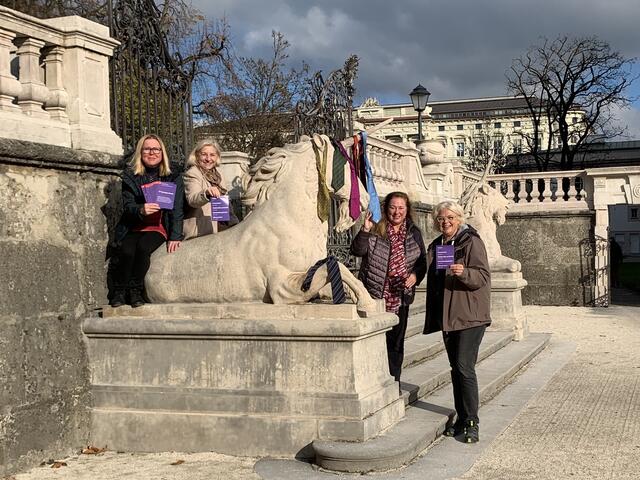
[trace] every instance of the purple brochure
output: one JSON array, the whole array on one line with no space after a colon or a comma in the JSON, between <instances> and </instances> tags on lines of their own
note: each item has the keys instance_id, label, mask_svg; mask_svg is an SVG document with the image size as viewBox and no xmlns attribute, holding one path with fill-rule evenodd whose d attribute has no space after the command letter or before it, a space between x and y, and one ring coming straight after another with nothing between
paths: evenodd
<instances>
[{"instance_id":1,"label":"purple brochure","mask_svg":"<svg viewBox=\"0 0 640 480\"><path fill-rule=\"evenodd\" d=\"M145 203L156 203L157 193L157 189L160 183L160 182L156 181L154 182L148 183L141 186L145 199Z\"/></svg>"},{"instance_id":2,"label":"purple brochure","mask_svg":"<svg viewBox=\"0 0 640 480\"><path fill-rule=\"evenodd\" d=\"M211 219L214 221L230 221L229 199L228 195L223 195L217 198L213 197L210 199L211 207Z\"/></svg>"},{"instance_id":3,"label":"purple brochure","mask_svg":"<svg viewBox=\"0 0 640 480\"><path fill-rule=\"evenodd\" d=\"M436 269L446 269L450 267L454 262L454 257L455 249L454 245L436 245Z\"/></svg>"},{"instance_id":4,"label":"purple brochure","mask_svg":"<svg viewBox=\"0 0 640 480\"><path fill-rule=\"evenodd\" d=\"M160 207L162 209L172 210L174 205L175 196L176 190L176 184L171 182L159 182L157 186L155 191L156 195L156 202Z\"/></svg>"}]
</instances>

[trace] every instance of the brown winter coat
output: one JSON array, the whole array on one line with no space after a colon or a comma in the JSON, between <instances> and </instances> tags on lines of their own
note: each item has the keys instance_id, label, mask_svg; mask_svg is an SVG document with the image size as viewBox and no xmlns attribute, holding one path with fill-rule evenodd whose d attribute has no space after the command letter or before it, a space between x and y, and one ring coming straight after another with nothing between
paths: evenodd
<instances>
[{"instance_id":1,"label":"brown winter coat","mask_svg":"<svg viewBox=\"0 0 640 480\"><path fill-rule=\"evenodd\" d=\"M352 254L363 258L358 279L362 281L368 292L375 298L383 298L384 284L388 269L388 265L391 251L391 244L389 240L369 232L365 232L361 230L352 241L351 248ZM424 279L426 271L425 248L420 229L407 219L407 233L405 241L405 259L408 274L413 273L417 276L416 286ZM415 291L415 285L410 291L403 294L402 305L408 305L413 302Z\"/></svg>"},{"instance_id":2,"label":"brown winter coat","mask_svg":"<svg viewBox=\"0 0 640 480\"><path fill-rule=\"evenodd\" d=\"M455 263L461 263L465 267L462 276L447 274L444 281L442 317L442 330L447 331L456 331L491 323L490 312L490 297L491 291L490 270L485 247L483 242L473 227L467 226L458 233L454 240L455 252ZM435 256L435 246L442 244L442 235L429 244L427 252L428 271L427 276L427 307L424 334L440 331L440 324L439 319L435 317L440 310L434 307L434 299L437 295L438 282L436 281Z\"/></svg>"},{"instance_id":3,"label":"brown winter coat","mask_svg":"<svg viewBox=\"0 0 640 480\"><path fill-rule=\"evenodd\" d=\"M201 172L197 166L193 165L183 174L186 201L185 212L183 227L183 232L186 239L197 237L218 232L218 222L211 221L211 206L210 201L205 192L211 185ZM221 181L219 186L226 193L224 178L221 177Z\"/></svg>"}]
</instances>

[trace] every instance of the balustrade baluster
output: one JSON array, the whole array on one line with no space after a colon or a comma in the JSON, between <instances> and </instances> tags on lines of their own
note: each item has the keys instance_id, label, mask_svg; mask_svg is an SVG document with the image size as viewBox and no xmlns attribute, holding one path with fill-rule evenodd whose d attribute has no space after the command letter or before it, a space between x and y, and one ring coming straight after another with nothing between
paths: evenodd
<instances>
[{"instance_id":1,"label":"balustrade baluster","mask_svg":"<svg viewBox=\"0 0 640 480\"><path fill-rule=\"evenodd\" d=\"M20 94L18 96L18 104L22 109L23 113L35 117L49 118L49 115L43 108L49 94L48 89L40 77L40 64L39 62L41 49L45 45L44 41L31 38L23 38L20 42L17 52L19 60L19 80L22 86Z\"/></svg>"},{"instance_id":2,"label":"balustrade baluster","mask_svg":"<svg viewBox=\"0 0 640 480\"><path fill-rule=\"evenodd\" d=\"M19 111L19 107L14 102L20 93L22 88L18 79L11 74L11 50L15 48L12 41L15 37L14 33L2 30L0 30L0 111Z\"/></svg>"},{"instance_id":3,"label":"balustrade baluster","mask_svg":"<svg viewBox=\"0 0 640 480\"><path fill-rule=\"evenodd\" d=\"M552 194L551 189L551 179L549 178L543 178L539 180L538 185L542 184L541 199L540 201L543 202L550 203Z\"/></svg>"},{"instance_id":4,"label":"balustrade baluster","mask_svg":"<svg viewBox=\"0 0 640 480\"><path fill-rule=\"evenodd\" d=\"M570 177L568 178L569 182L569 188L567 194L568 198L567 199L568 202L576 202L577 200L576 195L577 197L578 192L576 188L576 178L578 177Z\"/></svg>"},{"instance_id":5,"label":"balustrade baluster","mask_svg":"<svg viewBox=\"0 0 640 480\"><path fill-rule=\"evenodd\" d=\"M507 181L506 179L506 185L507 189L505 195L505 196L510 203L515 203L515 195L513 185L514 181L512 179L508 179Z\"/></svg>"},{"instance_id":6,"label":"balustrade baluster","mask_svg":"<svg viewBox=\"0 0 640 480\"><path fill-rule=\"evenodd\" d=\"M50 113L51 118L63 121L68 122L68 117L66 112L69 96L63 86L62 73L63 51L63 47L53 47L48 52L45 58L45 78L49 93L48 97L45 104L45 110Z\"/></svg>"}]
</instances>

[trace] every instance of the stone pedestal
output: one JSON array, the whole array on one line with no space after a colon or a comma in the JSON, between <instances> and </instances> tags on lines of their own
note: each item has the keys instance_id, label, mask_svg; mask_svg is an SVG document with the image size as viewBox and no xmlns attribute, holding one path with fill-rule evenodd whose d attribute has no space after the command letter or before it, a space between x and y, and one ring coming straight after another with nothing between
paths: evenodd
<instances>
[{"instance_id":1,"label":"stone pedestal","mask_svg":"<svg viewBox=\"0 0 640 480\"><path fill-rule=\"evenodd\" d=\"M105 308L102 318L88 318L83 325L89 354L94 402L91 436L91 443L125 451L212 451L236 455L311 456L310 443L316 439L363 441L375 436L404 416L404 404L398 393L398 384L389 376L384 332L397 322L397 317L385 312L381 301L377 313L361 319L354 305L181 304L149 305L133 310L128 307Z\"/></svg>"},{"instance_id":2,"label":"stone pedestal","mask_svg":"<svg viewBox=\"0 0 640 480\"><path fill-rule=\"evenodd\" d=\"M491 328L497 330L512 330L515 335L514 340L520 340L527 334L528 330L526 315L522 307L521 291L528 284L523 278L521 272L492 272L491 277L491 313L492 323Z\"/></svg>"}]
</instances>

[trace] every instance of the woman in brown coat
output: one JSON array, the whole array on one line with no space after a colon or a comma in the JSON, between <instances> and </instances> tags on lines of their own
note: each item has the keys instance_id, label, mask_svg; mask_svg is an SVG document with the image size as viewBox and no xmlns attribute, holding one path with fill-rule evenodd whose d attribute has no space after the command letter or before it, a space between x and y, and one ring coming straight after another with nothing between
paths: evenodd
<instances>
[{"instance_id":1,"label":"woman in brown coat","mask_svg":"<svg viewBox=\"0 0 640 480\"><path fill-rule=\"evenodd\" d=\"M218 222L211 219L211 198L217 198L228 193L222 174L219 169L221 152L218 143L212 140L201 140L195 147L189 156L186 166L188 168L184 174L184 185L187 204L185 212L183 231L185 239L197 237L218 232L219 228ZM236 219L232 216L230 224L237 223Z\"/></svg>"},{"instance_id":2,"label":"woman in brown coat","mask_svg":"<svg viewBox=\"0 0 640 480\"><path fill-rule=\"evenodd\" d=\"M485 245L473 227L465 224L464 209L454 202L442 202L436 206L433 213L434 225L442 234L431 243L427 251L427 307L424 334L441 330L450 365L455 407L457 414L457 421L445 430L444 435L455 436L464 432L464 442L473 443L479 441L478 416L479 395L475 368L480 344L486 328L490 323L490 272Z\"/></svg>"},{"instance_id":3,"label":"woman in brown coat","mask_svg":"<svg viewBox=\"0 0 640 480\"><path fill-rule=\"evenodd\" d=\"M387 346L390 374L399 382L404 355L404 342L410 304L414 301L415 287L423 280L426 271L425 248L420 230L413 222L411 215L411 204L407 195L402 192L393 192L387 195L383 203L383 217L377 225L371 219L371 212L368 212L361 230L354 239L351 245L351 253L363 258L359 276L365 287L374 298L385 298L386 311L395 313L399 318L399 323L386 333Z\"/></svg>"}]
</instances>

